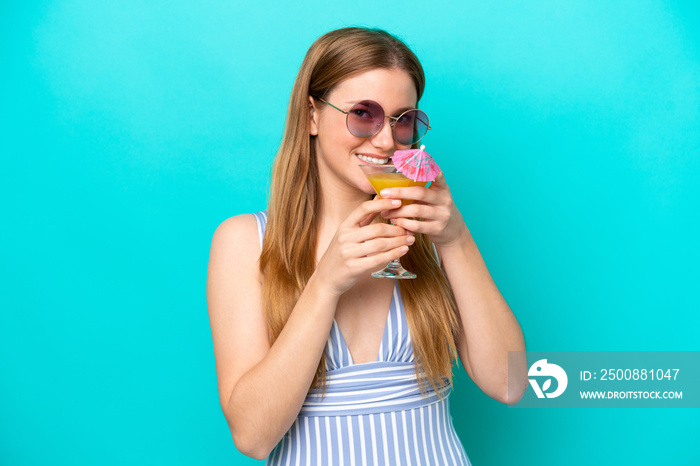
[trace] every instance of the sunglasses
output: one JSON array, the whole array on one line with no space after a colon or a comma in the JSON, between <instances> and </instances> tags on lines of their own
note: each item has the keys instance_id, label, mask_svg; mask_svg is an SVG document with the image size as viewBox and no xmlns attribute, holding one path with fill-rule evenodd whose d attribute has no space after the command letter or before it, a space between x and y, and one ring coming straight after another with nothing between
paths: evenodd
<instances>
[{"instance_id":1,"label":"sunglasses","mask_svg":"<svg viewBox=\"0 0 700 466\"><path fill-rule=\"evenodd\" d=\"M417 109L406 110L397 117L385 115L384 109L377 102L370 100L364 100L353 105L348 112L333 105L322 98L313 96L346 115L346 125L350 133L359 138L369 138L375 135L382 129L385 119L389 118L394 140L403 145L412 145L420 141L431 128L428 123L428 118L424 111Z\"/></svg>"}]
</instances>

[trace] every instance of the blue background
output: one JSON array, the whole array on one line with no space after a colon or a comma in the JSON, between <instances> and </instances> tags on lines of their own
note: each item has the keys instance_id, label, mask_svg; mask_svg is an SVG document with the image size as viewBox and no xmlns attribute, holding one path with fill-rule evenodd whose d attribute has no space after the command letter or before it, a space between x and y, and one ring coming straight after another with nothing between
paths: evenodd
<instances>
[{"instance_id":1,"label":"blue background","mask_svg":"<svg viewBox=\"0 0 700 466\"><path fill-rule=\"evenodd\" d=\"M236 452L218 403L213 351L204 293L210 239L217 225L229 216L265 209L270 164L280 141L289 93L305 51L316 37L339 26L360 25L387 28L411 45L427 70L427 89L422 103L434 129L424 142L444 170L456 200L498 285L522 325L529 350L698 350L698 304L700 126L700 11L697 2L683 1L373 2L85 1L0 2L0 384L0 461L3 465L258 464ZM452 404L456 428L474 465L699 464L700 417L694 409L516 410L493 401L460 372Z\"/></svg>"}]
</instances>

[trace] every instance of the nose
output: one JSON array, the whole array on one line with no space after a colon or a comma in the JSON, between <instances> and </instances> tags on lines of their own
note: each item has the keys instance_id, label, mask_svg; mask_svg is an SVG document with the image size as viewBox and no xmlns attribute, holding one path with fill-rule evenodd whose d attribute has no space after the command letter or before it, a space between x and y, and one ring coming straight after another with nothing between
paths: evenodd
<instances>
[{"instance_id":1,"label":"nose","mask_svg":"<svg viewBox=\"0 0 700 466\"><path fill-rule=\"evenodd\" d=\"M394 149L394 140L391 126L390 122L387 118L379 132L370 138L370 140L373 146L386 152L390 151Z\"/></svg>"}]
</instances>

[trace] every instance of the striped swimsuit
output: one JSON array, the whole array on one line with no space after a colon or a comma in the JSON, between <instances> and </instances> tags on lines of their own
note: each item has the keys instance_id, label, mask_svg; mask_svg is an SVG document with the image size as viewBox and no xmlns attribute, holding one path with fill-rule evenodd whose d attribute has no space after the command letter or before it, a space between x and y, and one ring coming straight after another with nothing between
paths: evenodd
<instances>
[{"instance_id":1,"label":"striped swimsuit","mask_svg":"<svg viewBox=\"0 0 700 466\"><path fill-rule=\"evenodd\" d=\"M323 399L319 388L310 391L295 422L269 455L266 465L277 466L321 465L326 466L348 465L471 465L453 426L449 410L450 384L439 388L441 400L430 385L425 396L420 393L414 367L414 354L400 292L396 283L377 360L369 363L355 364L336 321L333 322L326 346L327 387ZM255 213L262 246L262 239L267 219L266 212Z\"/></svg>"}]
</instances>

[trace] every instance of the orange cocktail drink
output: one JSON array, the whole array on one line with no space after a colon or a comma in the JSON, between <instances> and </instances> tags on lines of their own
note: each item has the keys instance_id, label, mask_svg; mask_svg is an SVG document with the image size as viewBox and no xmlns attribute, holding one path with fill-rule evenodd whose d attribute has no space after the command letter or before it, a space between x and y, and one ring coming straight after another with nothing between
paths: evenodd
<instances>
[{"instance_id":1,"label":"orange cocktail drink","mask_svg":"<svg viewBox=\"0 0 700 466\"><path fill-rule=\"evenodd\" d=\"M387 188L420 186L423 187L428 183L425 181L415 181L398 172L392 173L381 173L373 173L366 176L372 186L378 195L382 190ZM402 206L411 204L413 200L402 200Z\"/></svg>"}]
</instances>

